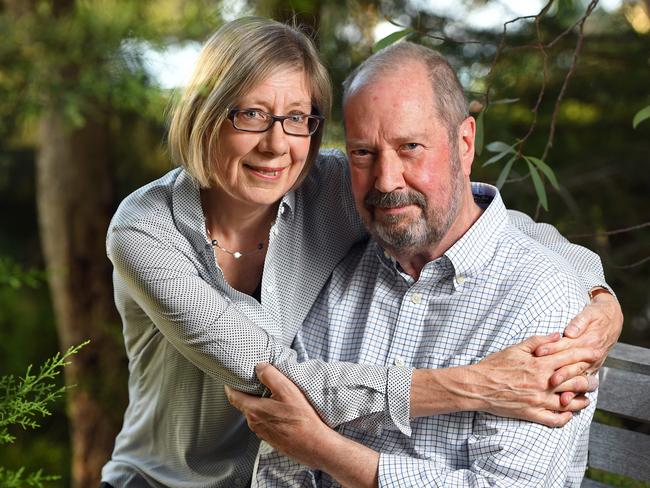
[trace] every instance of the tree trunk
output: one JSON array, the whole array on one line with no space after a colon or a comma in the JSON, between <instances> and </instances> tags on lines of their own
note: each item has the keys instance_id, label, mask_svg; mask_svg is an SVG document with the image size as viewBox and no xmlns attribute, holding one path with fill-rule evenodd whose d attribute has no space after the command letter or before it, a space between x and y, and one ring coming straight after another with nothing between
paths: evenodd
<instances>
[{"instance_id":1,"label":"tree trunk","mask_svg":"<svg viewBox=\"0 0 650 488\"><path fill-rule=\"evenodd\" d=\"M71 429L72 459L71 470L74 488L98 487L101 468L110 456L116 434L120 427L126 381L119 326L112 302L111 271L105 251L105 236L112 208L113 196L108 127L100 121L88 120L83 128L72 130L66 127L60 112L52 108L43 114L40 123L39 152L37 156L37 199L41 242L47 267L61 347L65 349L88 339L92 340L72 361L65 371L67 384L76 385L66 396Z\"/></svg>"}]
</instances>

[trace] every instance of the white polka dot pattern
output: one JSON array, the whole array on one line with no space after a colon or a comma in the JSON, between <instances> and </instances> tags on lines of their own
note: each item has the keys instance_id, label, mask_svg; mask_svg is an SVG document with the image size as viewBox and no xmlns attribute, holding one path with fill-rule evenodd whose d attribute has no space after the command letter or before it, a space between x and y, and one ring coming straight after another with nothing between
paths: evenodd
<instances>
[{"instance_id":1,"label":"white polka dot pattern","mask_svg":"<svg viewBox=\"0 0 650 488\"><path fill-rule=\"evenodd\" d=\"M129 389L130 401L111 461L103 469L103 480L120 487L148 483L152 486L221 487L242 486L249 481L258 445L258 439L249 431L242 416L228 404L223 391L224 383L250 393L262 394L264 389L253 372L256 363L271 362L292 379L307 395L328 424L335 426L363 415L372 416L371 429L408 425L410 370L348 363L328 364L319 360L297 365L295 352L289 347L302 321L334 268L354 242L366 237L354 208L344 155L332 151L321 154L301 188L283 197L270 240L263 276L262 304L228 286L216 264L206 235L198 188L184 170L178 169L133 193L121 205L111 223L107 240L107 252L114 266L115 301L122 320L130 371Z\"/></svg>"}]
</instances>

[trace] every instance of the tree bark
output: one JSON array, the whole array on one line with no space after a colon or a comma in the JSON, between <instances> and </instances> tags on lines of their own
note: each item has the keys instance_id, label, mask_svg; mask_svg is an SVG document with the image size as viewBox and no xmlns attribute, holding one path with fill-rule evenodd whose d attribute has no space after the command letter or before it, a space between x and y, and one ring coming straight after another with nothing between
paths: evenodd
<instances>
[{"instance_id":1,"label":"tree bark","mask_svg":"<svg viewBox=\"0 0 650 488\"><path fill-rule=\"evenodd\" d=\"M44 94L41 118L39 122L39 148L36 159L37 203L41 244L46 265L60 345L63 350L89 339L91 343L72 359L71 364L64 370L66 385L75 385L66 396L72 450L71 473L73 488L95 488L99 485L101 469L110 456L121 421L126 398L126 369L119 323L112 301L111 268L105 252L105 237L113 205L113 184L109 142L110 134L105 115L100 106L93 107L94 118L87 117L83 127L74 129L66 125L59 100L61 94ZM34 14L35 2L31 0L4 0L7 12L16 18ZM52 14L56 19L71 12L75 4L74 0L55 0L52 4ZM60 70L68 86L76 86L79 68L73 64L69 64Z\"/></svg>"},{"instance_id":2,"label":"tree bark","mask_svg":"<svg viewBox=\"0 0 650 488\"><path fill-rule=\"evenodd\" d=\"M110 456L115 438L120 426L125 386L125 366L120 339L120 330L112 302L111 267L105 253L105 238L113 203L113 194L108 127L100 121L88 120L83 128L73 130L66 128L61 114L54 108L44 113L40 122L39 152L37 156L37 200L41 241L47 268L61 348L65 349L88 339L92 341L72 361L65 371L67 384L76 385L66 396L71 429L73 487L98 487L101 468Z\"/></svg>"}]
</instances>

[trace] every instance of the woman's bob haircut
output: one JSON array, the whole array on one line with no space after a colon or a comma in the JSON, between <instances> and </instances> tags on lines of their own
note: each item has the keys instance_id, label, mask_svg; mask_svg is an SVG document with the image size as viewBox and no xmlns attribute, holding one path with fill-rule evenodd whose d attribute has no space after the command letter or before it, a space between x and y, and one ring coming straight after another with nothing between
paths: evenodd
<instances>
[{"instance_id":1,"label":"woman's bob haircut","mask_svg":"<svg viewBox=\"0 0 650 488\"><path fill-rule=\"evenodd\" d=\"M238 99L250 92L254 87L279 70L297 69L303 72L311 94L313 108L311 112L329 118L332 98L330 79L311 40L296 27L260 17L246 17L229 22L216 31L207 41L203 47L188 85L171 110L168 144L172 159L185 167L202 189L214 186L213 157L217 153L219 132L222 124L226 121L228 109L234 107ZM315 134L311 136L310 148L305 166L299 178L298 183L305 177L317 155L323 135L324 124L320 124Z\"/></svg>"}]
</instances>

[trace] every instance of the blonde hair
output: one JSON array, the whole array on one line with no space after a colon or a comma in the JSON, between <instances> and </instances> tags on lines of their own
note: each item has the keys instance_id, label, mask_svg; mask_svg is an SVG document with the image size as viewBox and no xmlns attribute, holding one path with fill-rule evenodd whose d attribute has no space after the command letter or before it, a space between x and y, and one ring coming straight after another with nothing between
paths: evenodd
<instances>
[{"instance_id":1,"label":"blonde hair","mask_svg":"<svg viewBox=\"0 0 650 488\"><path fill-rule=\"evenodd\" d=\"M215 181L213 176L212 159L218 148L218 135L222 124L226 121L228 109L232 108L237 99L245 95L259 83L280 69L298 69L304 73L311 94L313 109L320 115L328 118L331 108L331 83L328 75L311 40L295 26L290 26L273 20L257 17L245 17L228 23L217 30L204 44L189 83L171 111L168 145L173 160L185 167L202 188L210 187ZM311 136L310 147L305 166L298 180L302 181L316 157L323 136L324 124L320 124L315 134Z\"/></svg>"}]
</instances>

